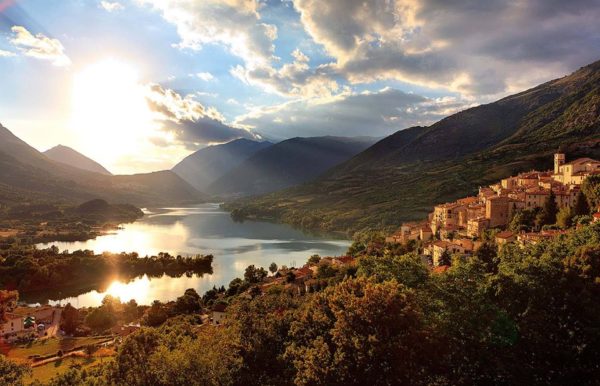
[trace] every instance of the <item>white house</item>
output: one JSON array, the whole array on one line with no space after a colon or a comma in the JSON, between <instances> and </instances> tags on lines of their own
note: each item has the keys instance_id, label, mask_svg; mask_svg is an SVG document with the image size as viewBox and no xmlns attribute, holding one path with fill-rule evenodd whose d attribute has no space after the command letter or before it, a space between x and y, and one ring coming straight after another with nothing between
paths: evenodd
<instances>
[{"instance_id":1,"label":"white house","mask_svg":"<svg viewBox=\"0 0 600 386\"><path fill-rule=\"evenodd\" d=\"M212 323L215 325L222 325L224 321L226 314L227 306L223 304L218 304L213 307L212 314Z\"/></svg>"},{"instance_id":2,"label":"white house","mask_svg":"<svg viewBox=\"0 0 600 386\"><path fill-rule=\"evenodd\" d=\"M19 315L12 313L6 313L5 316L6 321L0 324L0 336L8 336L15 335L24 330L23 317Z\"/></svg>"}]
</instances>

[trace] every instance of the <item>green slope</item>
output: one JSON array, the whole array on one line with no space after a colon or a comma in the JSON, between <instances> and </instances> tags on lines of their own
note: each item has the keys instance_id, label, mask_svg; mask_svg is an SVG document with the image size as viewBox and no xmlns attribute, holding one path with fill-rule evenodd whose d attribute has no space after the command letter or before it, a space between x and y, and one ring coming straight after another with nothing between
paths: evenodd
<instances>
[{"instance_id":1,"label":"green slope","mask_svg":"<svg viewBox=\"0 0 600 386\"><path fill-rule=\"evenodd\" d=\"M400 131L384 139L347 162L331 170L322 178L299 187L255 198L235 201L225 205L238 218L266 218L293 224L307 229L350 233L366 229L395 229L402 221L424 217L433 205L474 193L479 186L486 185L517 172L533 169L550 169L552 165L552 153L561 145L569 158L581 156L600 158L600 62L596 62L566 77L558 79L487 105L477 107L452 115L429 127L418 127Z\"/></svg>"}]
</instances>

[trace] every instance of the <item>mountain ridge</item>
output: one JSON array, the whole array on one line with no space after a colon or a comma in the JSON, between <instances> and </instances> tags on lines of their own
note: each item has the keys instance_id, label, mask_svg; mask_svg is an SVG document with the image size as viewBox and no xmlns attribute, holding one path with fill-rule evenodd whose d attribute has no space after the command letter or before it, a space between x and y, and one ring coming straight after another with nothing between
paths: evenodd
<instances>
[{"instance_id":1,"label":"mountain ridge","mask_svg":"<svg viewBox=\"0 0 600 386\"><path fill-rule=\"evenodd\" d=\"M11 205L29 202L52 202L79 203L93 199L100 198L115 203L128 203L140 206L148 206L198 202L204 200L208 197L196 190L171 171L166 171L126 176L110 176L84 170L52 160L23 141L0 123L0 205Z\"/></svg>"},{"instance_id":2,"label":"mountain ridge","mask_svg":"<svg viewBox=\"0 0 600 386\"><path fill-rule=\"evenodd\" d=\"M261 194L300 184L317 177L330 168L348 159L366 148L376 140L370 137L354 137L323 136L319 137L296 137L285 140L257 152L228 173L219 178L207 189L208 194L241 196Z\"/></svg>"},{"instance_id":3,"label":"mountain ridge","mask_svg":"<svg viewBox=\"0 0 600 386\"><path fill-rule=\"evenodd\" d=\"M57 162L77 167L77 168L106 175L113 175L108 170L99 163L84 155L70 147L59 144L43 152L44 155Z\"/></svg>"},{"instance_id":4,"label":"mountain ridge","mask_svg":"<svg viewBox=\"0 0 600 386\"><path fill-rule=\"evenodd\" d=\"M206 147L195 152L186 157L171 169L174 172L197 189L204 192L210 185L220 177L230 171L256 152L273 145L271 142L265 141L260 142L242 138L223 144Z\"/></svg>"},{"instance_id":5,"label":"mountain ridge","mask_svg":"<svg viewBox=\"0 0 600 386\"><path fill-rule=\"evenodd\" d=\"M550 169L552 165L551 156L561 145L570 157L587 156L600 158L600 60L582 68L567 76L556 79L488 104L475 107L454 114L426 127L414 127L399 131L385 138L346 162L333 168L311 183L255 198L237 200L226 204L234 216L241 218L261 218L289 223L306 229L350 233L369 229L394 230L402 221L424 218L433 205L475 193L478 186L483 186L513 174L532 169Z\"/></svg>"}]
</instances>

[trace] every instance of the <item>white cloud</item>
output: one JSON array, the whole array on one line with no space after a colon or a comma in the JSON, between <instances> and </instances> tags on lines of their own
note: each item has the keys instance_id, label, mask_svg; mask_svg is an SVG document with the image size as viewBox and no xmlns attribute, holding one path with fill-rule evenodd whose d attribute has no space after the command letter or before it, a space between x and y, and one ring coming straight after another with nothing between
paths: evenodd
<instances>
[{"instance_id":1,"label":"white cloud","mask_svg":"<svg viewBox=\"0 0 600 386\"><path fill-rule=\"evenodd\" d=\"M33 35L24 27L20 26L13 26L11 29L14 35L10 40L11 43L23 53L27 56L33 57L39 59L51 61L56 66L69 66L71 62L68 56L65 55L62 43L57 39L50 38L40 33Z\"/></svg>"},{"instance_id":2,"label":"white cloud","mask_svg":"<svg viewBox=\"0 0 600 386\"><path fill-rule=\"evenodd\" d=\"M293 61L282 65L278 70L270 65L265 65L251 69L238 65L231 70L231 74L244 82L248 84L261 86L265 90L287 96L306 98L317 98L330 97L340 90L338 82L333 78L334 74L330 66L325 65L312 68L309 66L310 58L298 49L292 52Z\"/></svg>"},{"instance_id":3,"label":"white cloud","mask_svg":"<svg viewBox=\"0 0 600 386\"><path fill-rule=\"evenodd\" d=\"M100 7L109 12L119 11L124 9L124 7L121 3L114 1L108 1L102 0L100 3Z\"/></svg>"},{"instance_id":4,"label":"white cloud","mask_svg":"<svg viewBox=\"0 0 600 386\"><path fill-rule=\"evenodd\" d=\"M196 76L196 77L204 81L208 81L207 82L215 79L213 75L209 72L200 72L194 75Z\"/></svg>"},{"instance_id":5,"label":"white cloud","mask_svg":"<svg viewBox=\"0 0 600 386\"><path fill-rule=\"evenodd\" d=\"M178 47L193 49L200 49L204 44L217 43L225 45L235 55L243 59L246 65L252 68L269 63L273 57L274 48L273 43L277 36L277 28L273 25L262 22L260 18L258 1L251 0L138 0L139 3L149 5L160 12L166 20L175 25L181 40Z\"/></svg>"},{"instance_id":6,"label":"white cloud","mask_svg":"<svg viewBox=\"0 0 600 386\"><path fill-rule=\"evenodd\" d=\"M206 107L194 99L192 95L183 96L173 90L166 89L156 83L148 86L147 100L151 110L156 114L157 118L162 124L163 130L172 134L174 138L184 144L188 149L196 150L200 145L211 143L221 143L240 138L259 139L259 135L247 129L238 127L228 124L222 114L213 107Z\"/></svg>"},{"instance_id":7,"label":"white cloud","mask_svg":"<svg viewBox=\"0 0 600 386\"><path fill-rule=\"evenodd\" d=\"M2 50L0 50L0 57L13 57L17 55L13 52Z\"/></svg>"}]
</instances>

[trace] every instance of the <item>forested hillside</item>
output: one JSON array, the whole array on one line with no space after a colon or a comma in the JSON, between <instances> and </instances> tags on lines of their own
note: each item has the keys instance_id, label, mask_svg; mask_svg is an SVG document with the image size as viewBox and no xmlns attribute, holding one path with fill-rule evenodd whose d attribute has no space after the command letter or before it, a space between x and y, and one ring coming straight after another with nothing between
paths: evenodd
<instances>
[{"instance_id":1,"label":"forested hillside","mask_svg":"<svg viewBox=\"0 0 600 386\"><path fill-rule=\"evenodd\" d=\"M400 131L384 139L350 160L333 169L317 180L299 187L259 197L231 202L226 205L237 218L262 218L278 220L309 229L352 233L366 229L393 229L406 220L423 218L433 205L477 192L477 188L519 172L534 169L551 169L553 153L561 146L569 159L581 156L600 158L600 62L595 62L566 77L549 82L490 104L469 109L446 118L429 127L416 127Z\"/></svg>"}]
</instances>

